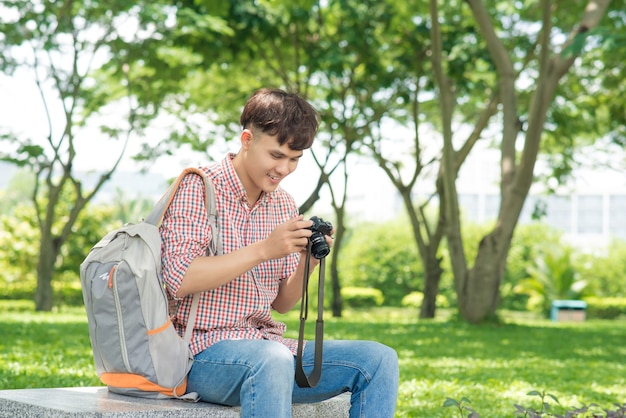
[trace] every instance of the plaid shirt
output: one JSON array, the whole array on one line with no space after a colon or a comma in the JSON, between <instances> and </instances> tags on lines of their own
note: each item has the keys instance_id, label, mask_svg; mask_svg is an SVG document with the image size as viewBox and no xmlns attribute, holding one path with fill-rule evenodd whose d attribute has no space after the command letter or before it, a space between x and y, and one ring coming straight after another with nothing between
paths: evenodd
<instances>
[{"instance_id":1,"label":"plaid shirt","mask_svg":"<svg viewBox=\"0 0 626 418\"><path fill-rule=\"evenodd\" d=\"M201 294L191 345L194 355L220 340L235 339L268 339L283 343L295 354L298 341L281 337L286 329L285 324L275 321L271 315L271 305L278 294L279 284L294 272L299 261L299 254L295 253L283 258L264 262L226 284ZM269 194L264 193L255 205L250 209L245 190L234 169L232 162L234 155L230 154L221 163L203 169L214 184L224 255L266 238L276 226L297 215L297 207L292 196L280 188ZM173 299L191 262L197 257L205 255L212 236L206 213L204 185L199 176L191 175L184 178L166 213L160 228L162 243L162 273L169 297ZM182 337L188 319L192 300L192 294L175 301L176 308L173 321L178 332Z\"/></svg>"}]
</instances>

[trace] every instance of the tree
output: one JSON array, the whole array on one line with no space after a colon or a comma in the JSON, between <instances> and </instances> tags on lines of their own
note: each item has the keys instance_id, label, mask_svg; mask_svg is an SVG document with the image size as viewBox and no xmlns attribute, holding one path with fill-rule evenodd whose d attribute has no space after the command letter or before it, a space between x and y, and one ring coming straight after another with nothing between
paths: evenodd
<instances>
[{"instance_id":1,"label":"tree","mask_svg":"<svg viewBox=\"0 0 626 418\"><path fill-rule=\"evenodd\" d=\"M460 314L468 322L479 322L495 314L499 300L499 290L512 237L533 179L534 167L538 157L545 126L561 82L576 60L584 51L585 41L591 30L598 27L610 4L609 0L589 1L581 17L564 41L559 41L566 32L573 4L566 5L548 0L541 0L539 9L525 10L527 17L510 10L509 19L501 19L499 24L484 3L477 0L467 0L468 4L495 68L498 83L491 87L497 94L500 110L501 129L500 134L501 163L500 208L494 229L482 238L473 266L469 268L466 261L460 229L460 219L455 184L457 172L455 165L456 152L452 145L451 118L454 97L453 92L446 80L443 68L436 70L444 118L444 196L448 221L446 235L450 251ZM511 41L518 38L498 35L509 23L510 34L530 24L530 20L524 21L523 17L540 19L541 25L532 46L520 62ZM432 0L433 22L437 17L437 2ZM528 77L531 83L519 81L521 77ZM554 22L560 22L564 27L556 27Z\"/></svg>"},{"instance_id":2,"label":"tree","mask_svg":"<svg viewBox=\"0 0 626 418\"><path fill-rule=\"evenodd\" d=\"M608 2L591 3L590 10L579 27L561 46L559 39L564 38L569 26L574 26L570 4L567 11L550 2L537 9L534 4L519 2L513 5L507 2L470 2L470 10L462 8L463 2L447 2L444 6L432 0L429 7L430 20L413 10L408 11L394 2L389 2L397 21L390 27L403 30L412 46L404 45L404 51L413 50L404 60L411 60L414 76L397 72L411 93L412 114L408 121L414 130L411 158L385 155L384 148L395 141L387 132L369 131L365 142L375 159L402 196L424 266L424 300L420 313L421 317L434 317L435 301L442 270L438 253L444 233L452 258L452 268L462 317L471 322L479 322L495 313L499 300L499 289L513 232L533 178L533 168L539 154L541 138L548 120L552 126L566 127L558 108L550 107L562 79L577 57L583 53L588 30L595 28L608 7ZM456 179L465 160L478 141L496 128L498 121L502 122L500 146L502 150L502 205L495 229L482 240L473 267L469 267L465 254ZM428 178L428 164L440 162L434 181L435 199L414 202L414 191L419 178ZM435 129L428 135L441 137L442 154L431 154L432 161L426 155L427 142L421 132L421 125ZM574 155L575 142L557 141L548 148L566 150L565 155ZM431 223L423 213L429 203L438 203L438 215ZM537 37L531 29L540 18L545 24ZM579 135L594 131L590 129L569 129L568 135ZM388 46L375 55L379 60L393 48ZM517 155L522 136L526 135L524 151ZM387 115L398 122L400 113L390 111ZM553 56L554 44L563 50ZM551 27L552 20L558 22L560 27ZM413 170L408 170L407 163L412 164ZM402 64L394 61L396 69ZM439 107L434 113L433 104Z\"/></svg>"},{"instance_id":3,"label":"tree","mask_svg":"<svg viewBox=\"0 0 626 418\"><path fill-rule=\"evenodd\" d=\"M111 177L119 165L132 138L141 135L151 121L160 113L161 105L184 77L186 56L168 45L168 39L186 31L172 23L175 19L172 8L165 3L116 1L96 2L77 0L56 1L42 0L6 0L0 7L0 69L9 75L17 70L30 72L39 92L44 111L43 119L48 131L45 138L28 138L5 130L0 137L6 144L0 154L0 159L28 168L37 176L31 196L41 237L37 263L37 287L35 295L36 310L51 310L53 302L51 281L63 246L72 232L81 211ZM84 185L74 166L78 160L80 144L88 143L92 134L87 128L98 126L103 137L113 140L112 148L118 151L108 168L103 169L94 185ZM70 209L63 205L62 195L70 196ZM105 116L111 113L118 117L112 121ZM59 119L56 114L58 108L61 114Z\"/></svg>"}]
</instances>

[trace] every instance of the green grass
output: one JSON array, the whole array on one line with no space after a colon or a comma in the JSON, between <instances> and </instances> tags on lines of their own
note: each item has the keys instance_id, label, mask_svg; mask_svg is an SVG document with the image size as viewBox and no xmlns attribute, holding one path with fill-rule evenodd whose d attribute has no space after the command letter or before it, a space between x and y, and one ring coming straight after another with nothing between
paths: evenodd
<instances>
[{"instance_id":1,"label":"green grass","mask_svg":"<svg viewBox=\"0 0 626 418\"><path fill-rule=\"evenodd\" d=\"M574 407L595 403L604 408L613 408L613 403L626 403L626 321L589 321L582 323L556 323L546 320L508 315L498 324L472 325L445 318L418 321L414 310L378 308L372 310L346 311L343 318L325 317L325 339L366 339L379 341L396 348L400 359L401 378L397 417L460 417L458 410L441 407L448 397L457 400L467 398L481 417L515 417L514 404L541 409L540 398L526 394L534 390L555 395L563 406ZM93 367L84 308L63 308L53 313L35 313L30 302L0 301L0 389L100 385ZM297 337L297 311L279 318L288 323L288 336ZM554 413L559 407L550 399Z\"/></svg>"}]
</instances>

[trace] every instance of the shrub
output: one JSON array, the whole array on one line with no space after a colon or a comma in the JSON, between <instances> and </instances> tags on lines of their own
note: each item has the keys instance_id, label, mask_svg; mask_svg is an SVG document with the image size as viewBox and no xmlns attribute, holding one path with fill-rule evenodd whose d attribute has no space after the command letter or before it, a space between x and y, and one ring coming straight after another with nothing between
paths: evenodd
<instances>
[{"instance_id":1,"label":"shrub","mask_svg":"<svg viewBox=\"0 0 626 418\"><path fill-rule=\"evenodd\" d=\"M578 269L583 277L589 284L589 294L597 296L610 297L626 297L626 263L626 243L622 240L614 239L607 247L604 251L593 254L584 254L578 261Z\"/></svg>"},{"instance_id":2,"label":"shrub","mask_svg":"<svg viewBox=\"0 0 626 418\"><path fill-rule=\"evenodd\" d=\"M588 318L597 319L615 319L621 316L626 316L626 298L611 298L587 297L583 299L587 304L587 309L586 314Z\"/></svg>"},{"instance_id":3,"label":"shrub","mask_svg":"<svg viewBox=\"0 0 626 418\"><path fill-rule=\"evenodd\" d=\"M423 301L424 297L423 293L418 291L414 291L405 296L402 300L402 305L403 307L419 309ZM436 298L436 307L441 308L449 308L450 304L446 296L442 294L438 294Z\"/></svg>"},{"instance_id":4,"label":"shrub","mask_svg":"<svg viewBox=\"0 0 626 418\"><path fill-rule=\"evenodd\" d=\"M562 232L543 223L535 222L516 227L507 259L502 286L500 287L501 297L501 307L505 309L524 311L528 310L529 302L531 306L535 303L539 302L536 297L531 302L529 293L520 293L517 286L529 278L538 258L543 254L545 248L562 247Z\"/></svg>"},{"instance_id":5,"label":"shrub","mask_svg":"<svg viewBox=\"0 0 626 418\"><path fill-rule=\"evenodd\" d=\"M384 301L384 297L381 291L373 288L353 287L346 287L341 290L341 295L345 304L348 306L356 308L363 307L372 307L381 306Z\"/></svg>"},{"instance_id":6,"label":"shrub","mask_svg":"<svg viewBox=\"0 0 626 418\"><path fill-rule=\"evenodd\" d=\"M33 299L37 285L36 265L38 257L40 234L36 222L36 217L32 206L26 204L16 206L10 214L0 214L0 299ZM90 249L107 231L115 227L121 226L121 222L114 218L114 210L108 206L92 206L88 205L79 217L68 239L56 260L54 276L52 282L55 305L79 305L83 304L79 273L79 266Z\"/></svg>"},{"instance_id":7,"label":"shrub","mask_svg":"<svg viewBox=\"0 0 626 418\"><path fill-rule=\"evenodd\" d=\"M349 237L338 261L338 265L343 285L348 286L374 288L380 290L384 296L385 304L391 306L399 306L403 297L409 292L420 289L422 285L423 269L414 239L406 223L398 220L379 224L362 224L352 229Z\"/></svg>"},{"instance_id":8,"label":"shrub","mask_svg":"<svg viewBox=\"0 0 626 418\"><path fill-rule=\"evenodd\" d=\"M514 291L529 295L529 308L533 310L539 310L547 316L550 311L552 301L559 300L581 299L588 282L582 279L573 262L576 253L572 247L563 244L559 246L546 246L541 249L533 263L527 266L529 277L519 281Z\"/></svg>"}]
</instances>

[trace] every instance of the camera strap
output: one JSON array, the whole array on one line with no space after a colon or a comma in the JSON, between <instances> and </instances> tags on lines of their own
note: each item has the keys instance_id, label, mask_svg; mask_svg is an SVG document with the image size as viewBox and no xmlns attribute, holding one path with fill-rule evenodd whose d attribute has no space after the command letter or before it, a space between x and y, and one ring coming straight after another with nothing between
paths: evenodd
<instances>
[{"instance_id":1,"label":"camera strap","mask_svg":"<svg viewBox=\"0 0 626 418\"><path fill-rule=\"evenodd\" d=\"M305 325L308 315L308 307L309 299L308 290L311 250L311 242L307 247L300 314L300 325L297 349L295 379L299 387L315 387L320 380L322 369L323 335L324 324L323 324L324 290L325 258L320 259L318 281L318 316L316 321L315 344L314 366L311 373L308 377L303 369L302 358L304 343L304 335Z\"/></svg>"}]
</instances>

